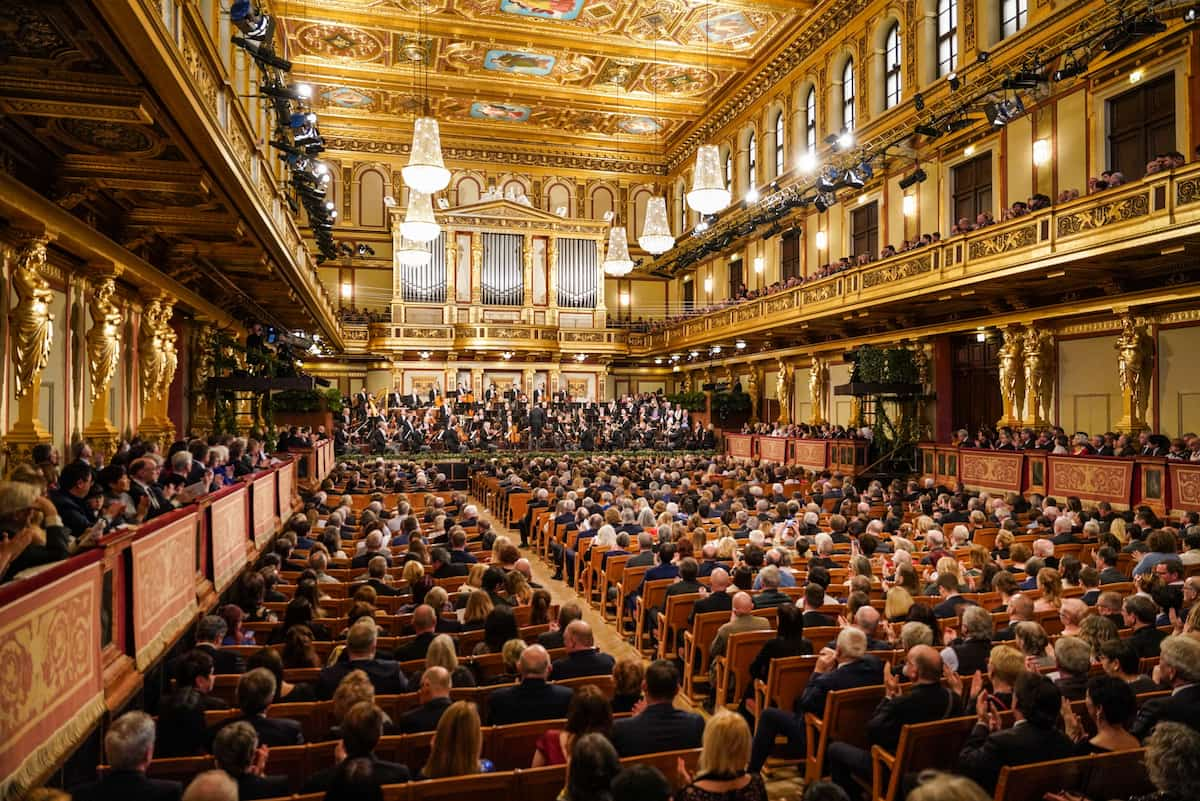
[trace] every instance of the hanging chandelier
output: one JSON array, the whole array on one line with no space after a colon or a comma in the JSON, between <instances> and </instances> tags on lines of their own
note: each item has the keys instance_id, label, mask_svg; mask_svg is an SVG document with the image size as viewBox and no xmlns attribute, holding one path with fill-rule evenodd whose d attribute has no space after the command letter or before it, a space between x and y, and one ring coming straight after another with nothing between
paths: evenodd
<instances>
[{"instance_id":1,"label":"hanging chandelier","mask_svg":"<svg viewBox=\"0 0 1200 801\"><path fill-rule=\"evenodd\" d=\"M646 206L642 235L638 237L638 243L645 250L654 255L658 255L671 249L676 241L671 233L667 214L666 201L665 197L656 196L649 199Z\"/></svg>"},{"instance_id":2,"label":"hanging chandelier","mask_svg":"<svg viewBox=\"0 0 1200 801\"><path fill-rule=\"evenodd\" d=\"M440 141L440 134L437 120L432 117L420 117L415 120L411 152L408 164L402 168L402 177L404 182L410 189L427 194L438 192L448 185L450 178L450 172L444 165Z\"/></svg>"},{"instance_id":3,"label":"hanging chandelier","mask_svg":"<svg viewBox=\"0 0 1200 801\"><path fill-rule=\"evenodd\" d=\"M423 267L431 263L432 253L427 243L413 241L402 236L397 251L397 255L400 265L404 267Z\"/></svg>"},{"instance_id":4,"label":"hanging chandelier","mask_svg":"<svg viewBox=\"0 0 1200 801\"><path fill-rule=\"evenodd\" d=\"M698 147L692 189L686 196L687 205L702 216L714 214L727 206L731 198L731 191L726 187L723 172L721 168L719 147L710 144ZM705 68L707 73L709 64L708 39L705 38ZM705 21L708 26L710 6L705 4Z\"/></svg>"},{"instance_id":5,"label":"hanging chandelier","mask_svg":"<svg viewBox=\"0 0 1200 801\"><path fill-rule=\"evenodd\" d=\"M629 274L633 269L634 263L629 254L626 228L622 226L614 226L610 229L608 247L603 264L604 271L607 275L617 277Z\"/></svg>"},{"instance_id":6,"label":"hanging chandelier","mask_svg":"<svg viewBox=\"0 0 1200 801\"><path fill-rule=\"evenodd\" d=\"M435 217L433 207L431 195L415 190L411 190L405 217L401 225L401 235L406 238L421 243L429 242L437 238L440 232L440 226Z\"/></svg>"}]
</instances>

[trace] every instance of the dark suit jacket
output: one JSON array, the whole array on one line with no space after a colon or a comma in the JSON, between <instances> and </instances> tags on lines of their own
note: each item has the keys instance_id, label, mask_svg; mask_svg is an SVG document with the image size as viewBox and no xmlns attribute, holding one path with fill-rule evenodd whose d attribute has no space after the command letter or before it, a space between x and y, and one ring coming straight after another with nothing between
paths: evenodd
<instances>
[{"instance_id":1,"label":"dark suit jacket","mask_svg":"<svg viewBox=\"0 0 1200 801\"><path fill-rule=\"evenodd\" d=\"M649 549L639 552L631 557L626 563L626 567L650 566L654 564L655 555L652 550Z\"/></svg>"},{"instance_id":2,"label":"dark suit jacket","mask_svg":"<svg viewBox=\"0 0 1200 801\"><path fill-rule=\"evenodd\" d=\"M717 611L728 612L732 610L732 595L727 592L721 592L719 593L713 592L695 602L691 616L691 620L694 620L696 615Z\"/></svg>"},{"instance_id":3,"label":"dark suit jacket","mask_svg":"<svg viewBox=\"0 0 1200 801\"><path fill-rule=\"evenodd\" d=\"M1161 642L1168 635L1152 626L1147 626L1134 631L1127 641L1134 646L1140 658L1156 657L1160 655Z\"/></svg>"},{"instance_id":4,"label":"dark suit jacket","mask_svg":"<svg viewBox=\"0 0 1200 801\"><path fill-rule=\"evenodd\" d=\"M614 722L610 739L621 758L658 752L700 747L704 729L704 720L700 715L675 709L669 702L650 704L637 716L620 719Z\"/></svg>"},{"instance_id":5,"label":"dark suit jacket","mask_svg":"<svg viewBox=\"0 0 1200 801\"><path fill-rule=\"evenodd\" d=\"M373 754L369 756L372 762L375 781L378 785L406 783L412 779L409 769L403 764L381 760ZM303 793L315 793L327 791L335 778L340 765L335 766L312 774L304 784ZM289 794L286 790L280 795L285 796Z\"/></svg>"},{"instance_id":6,"label":"dark suit jacket","mask_svg":"<svg viewBox=\"0 0 1200 801\"><path fill-rule=\"evenodd\" d=\"M1200 685L1195 685L1180 690L1169 696L1150 700L1141 705L1134 723L1130 730L1133 735L1144 741L1159 721L1179 722L1190 726L1194 729L1200 730Z\"/></svg>"},{"instance_id":7,"label":"dark suit jacket","mask_svg":"<svg viewBox=\"0 0 1200 801\"><path fill-rule=\"evenodd\" d=\"M879 659L870 655L866 655L860 659L848 663L826 673L814 674L810 679L803 693L796 702L799 712L810 712L819 716L824 712L826 696L831 691L883 684L883 666Z\"/></svg>"},{"instance_id":8,"label":"dark suit jacket","mask_svg":"<svg viewBox=\"0 0 1200 801\"><path fill-rule=\"evenodd\" d=\"M959 771L973 779L990 793L994 792L999 774L1003 767L1067 758L1076 754L1076 745L1061 731L1036 727L1026 721L1012 727L989 734L987 727L979 724L975 727L959 755Z\"/></svg>"},{"instance_id":9,"label":"dark suit jacket","mask_svg":"<svg viewBox=\"0 0 1200 801\"><path fill-rule=\"evenodd\" d=\"M468 564L451 561L450 563L443 563L432 574L434 579L441 579L464 576L467 576L469 572Z\"/></svg>"},{"instance_id":10,"label":"dark suit jacket","mask_svg":"<svg viewBox=\"0 0 1200 801\"><path fill-rule=\"evenodd\" d=\"M396 596L404 593L400 590L388 585L376 578L370 578L364 583L374 589L379 596Z\"/></svg>"},{"instance_id":11,"label":"dark suit jacket","mask_svg":"<svg viewBox=\"0 0 1200 801\"><path fill-rule=\"evenodd\" d=\"M403 662L424 659L431 643L436 636L436 632L428 632L417 635L414 640L397 649L394 653L395 662Z\"/></svg>"},{"instance_id":12,"label":"dark suit jacket","mask_svg":"<svg viewBox=\"0 0 1200 801\"><path fill-rule=\"evenodd\" d=\"M906 725L923 723L943 719L953 714L957 706L956 699L949 691L937 684L915 684L911 692L881 701L867 725L867 736L870 744L878 745L893 753L898 745L902 727Z\"/></svg>"},{"instance_id":13,"label":"dark suit jacket","mask_svg":"<svg viewBox=\"0 0 1200 801\"><path fill-rule=\"evenodd\" d=\"M1131 581L1130 577L1123 574L1114 567L1107 567L1099 574L1101 584L1119 583Z\"/></svg>"},{"instance_id":14,"label":"dark suit jacket","mask_svg":"<svg viewBox=\"0 0 1200 801\"><path fill-rule=\"evenodd\" d=\"M243 774L235 778L238 785L238 795L239 801L251 801L255 799L277 798L286 796L290 794L288 777L280 775L271 775L264 777L251 774Z\"/></svg>"},{"instance_id":15,"label":"dark suit jacket","mask_svg":"<svg viewBox=\"0 0 1200 801\"><path fill-rule=\"evenodd\" d=\"M239 674L245 672L245 661L238 653L218 649L209 644L199 644L196 649L203 650L213 658L215 673L220 674Z\"/></svg>"},{"instance_id":16,"label":"dark suit jacket","mask_svg":"<svg viewBox=\"0 0 1200 801\"><path fill-rule=\"evenodd\" d=\"M48 497L55 507L66 529L73 535L77 537L81 535L96 522L96 516L85 506L86 502L61 489L56 489L48 492Z\"/></svg>"},{"instance_id":17,"label":"dark suit jacket","mask_svg":"<svg viewBox=\"0 0 1200 801\"><path fill-rule=\"evenodd\" d=\"M803 613L803 625L805 628L814 627L825 627L837 625L836 620L823 613L812 611L808 611Z\"/></svg>"},{"instance_id":18,"label":"dark suit jacket","mask_svg":"<svg viewBox=\"0 0 1200 801\"><path fill-rule=\"evenodd\" d=\"M753 604L755 609L777 607L784 603L791 602L792 599L787 595L776 589L765 589L753 596Z\"/></svg>"},{"instance_id":19,"label":"dark suit jacket","mask_svg":"<svg viewBox=\"0 0 1200 801\"><path fill-rule=\"evenodd\" d=\"M565 657L554 662L552 666L551 677L554 681L585 676L612 675L615 660L612 656L596 650L572 652Z\"/></svg>"},{"instance_id":20,"label":"dark suit jacket","mask_svg":"<svg viewBox=\"0 0 1200 801\"><path fill-rule=\"evenodd\" d=\"M351 569L362 569L367 567L370 560L376 556L383 556L390 567L392 563L390 554L386 551L374 552L367 551L361 554L354 556L351 560Z\"/></svg>"},{"instance_id":21,"label":"dark suit jacket","mask_svg":"<svg viewBox=\"0 0 1200 801\"><path fill-rule=\"evenodd\" d=\"M525 679L516 686L494 690L488 698L489 724L496 725L565 718L573 693L570 688L554 685L539 679Z\"/></svg>"},{"instance_id":22,"label":"dark suit jacket","mask_svg":"<svg viewBox=\"0 0 1200 801\"><path fill-rule=\"evenodd\" d=\"M261 716L248 717L243 715L222 721L210 730L210 750L211 741L222 728L236 722L242 721L250 723L258 734L260 745L266 745L270 747L281 747L304 744L304 739L300 723L296 720L284 718L269 718Z\"/></svg>"},{"instance_id":23,"label":"dark suit jacket","mask_svg":"<svg viewBox=\"0 0 1200 801\"><path fill-rule=\"evenodd\" d=\"M959 614L956 607L964 604L969 605L974 605L974 603L963 598L960 595L956 594L945 599L934 607L933 612L937 618L944 618L955 617Z\"/></svg>"},{"instance_id":24,"label":"dark suit jacket","mask_svg":"<svg viewBox=\"0 0 1200 801\"><path fill-rule=\"evenodd\" d=\"M442 715L451 703L451 698L436 698L412 709L400 717L396 724L397 731L402 734L431 731L436 729Z\"/></svg>"},{"instance_id":25,"label":"dark suit jacket","mask_svg":"<svg viewBox=\"0 0 1200 801\"><path fill-rule=\"evenodd\" d=\"M562 630L545 632L538 635L538 643L548 650L547 651L564 647L563 638L563 634Z\"/></svg>"},{"instance_id":26,"label":"dark suit jacket","mask_svg":"<svg viewBox=\"0 0 1200 801\"><path fill-rule=\"evenodd\" d=\"M452 550L450 554L452 562L456 564L473 564L478 562L478 559L473 555L464 550Z\"/></svg>"},{"instance_id":27,"label":"dark suit jacket","mask_svg":"<svg viewBox=\"0 0 1200 801\"><path fill-rule=\"evenodd\" d=\"M72 790L72 798L78 801L131 801L135 798L139 801L177 801L182 797L183 787L179 782L146 778L144 773L133 771L113 771L101 779L79 786Z\"/></svg>"},{"instance_id":28,"label":"dark suit jacket","mask_svg":"<svg viewBox=\"0 0 1200 801\"><path fill-rule=\"evenodd\" d=\"M701 585L697 582L680 579L682 580L670 585L666 589L664 599L664 609L666 603L665 599L677 595L683 595L696 593L700 592Z\"/></svg>"},{"instance_id":29,"label":"dark suit jacket","mask_svg":"<svg viewBox=\"0 0 1200 801\"><path fill-rule=\"evenodd\" d=\"M331 699L338 685L344 676L356 669L366 672L375 688L377 694L384 695L402 694L408 690L408 681L399 669L399 663L391 660L382 660L377 658L369 660L342 661L323 669L320 673L317 684L317 694L320 699L325 700Z\"/></svg>"}]
</instances>

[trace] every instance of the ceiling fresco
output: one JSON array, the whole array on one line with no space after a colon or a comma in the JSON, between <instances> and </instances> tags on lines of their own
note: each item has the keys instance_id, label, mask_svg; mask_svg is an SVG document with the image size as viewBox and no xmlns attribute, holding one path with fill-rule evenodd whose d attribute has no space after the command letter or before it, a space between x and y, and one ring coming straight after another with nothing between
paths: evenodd
<instances>
[{"instance_id":1,"label":"ceiling fresco","mask_svg":"<svg viewBox=\"0 0 1200 801\"><path fill-rule=\"evenodd\" d=\"M277 5L294 78L314 84L314 104L332 127L360 130L377 122L381 131L402 130L413 113L425 106L451 126L448 133L525 140L533 129L544 128L561 144L573 138L590 147L630 144L658 150L703 114L714 95L746 74L780 37L789 32L813 4L796 0L740 1L705 5L681 0L371 0L316 0L304 4L284 3Z\"/></svg>"}]
</instances>

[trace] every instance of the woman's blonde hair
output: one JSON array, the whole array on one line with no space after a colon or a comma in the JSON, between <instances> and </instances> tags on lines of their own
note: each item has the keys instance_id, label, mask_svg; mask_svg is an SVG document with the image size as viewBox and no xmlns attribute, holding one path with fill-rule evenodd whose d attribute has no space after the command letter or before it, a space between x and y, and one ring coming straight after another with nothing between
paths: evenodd
<instances>
[{"instance_id":1,"label":"woman's blonde hair","mask_svg":"<svg viewBox=\"0 0 1200 801\"><path fill-rule=\"evenodd\" d=\"M515 638L505 642L502 651L502 661L507 672L512 673L517 673L519 660L527 645L523 640Z\"/></svg>"},{"instance_id":2,"label":"woman's blonde hair","mask_svg":"<svg viewBox=\"0 0 1200 801\"><path fill-rule=\"evenodd\" d=\"M955 557L946 556L939 559L936 564L936 570L939 576L946 574L953 575L961 579L960 565Z\"/></svg>"},{"instance_id":3,"label":"woman's blonde hair","mask_svg":"<svg viewBox=\"0 0 1200 801\"><path fill-rule=\"evenodd\" d=\"M458 667L458 662L455 641L447 634L438 634L430 643L426 656L425 668L438 667L445 668L449 673L453 673Z\"/></svg>"},{"instance_id":4,"label":"woman's blonde hair","mask_svg":"<svg viewBox=\"0 0 1200 801\"><path fill-rule=\"evenodd\" d=\"M481 590L477 590L472 592L468 598L464 613L463 622L466 623L480 622L485 621L487 617L491 612L493 608L493 603L487 593Z\"/></svg>"},{"instance_id":5,"label":"woman's blonde hair","mask_svg":"<svg viewBox=\"0 0 1200 801\"><path fill-rule=\"evenodd\" d=\"M999 550L1011 548L1015 540L1015 535L1010 531L1005 529L998 532L995 541L995 547Z\"/></svg>"},{"instance_id":6,"label":"woman's blonde hair","mask_svg":"<svg viewBox=\"0 0 1200 801\"><path fill-rule=\"evenodd\" d=\"M885 618L890 621L908 614L914 602L912 596L903 586L892 586L887 592L884 611Z\"/></svg>"},{"instance_id":7,"label":"woman's blonde hair","mask_svg":"<svg viewBox=\"0 0 1200 801\"><path fill-rule=\"evenodd\" d=\"M976 783L967 777L933 771L923 771L918 778L921 784L909 793L907 801L990 801L991 797Z\"/></svg>"},{"instance_id":8,"label":"woman's blonde hair","mask_svg":"<svg viewBox=\"0 0 1200 801\"><path fill-rule=\"evenodd\" d=\"M430 779L475 774L479 772L479 760L482 747L481 724L476 704L464 701L457 701L449 706L443 714L436 729L429 757L422 771L423 775Z\"/></svg>"},{"instance_id":9,"label":"woman's blonde hair","mask_svg":"<svg viewBox=\"0 0 1200 801\"><path fill-rule=\"evenodd\" d=\"M1009 684L1014 684L1018 677L1026 670L1025 655L1019 650L1009 645L996 645L991 649L989 657L989 672L996 678Z\"/></svg>"},{"instance_id":10,"label":"woman's blonde hair","mask_svg":"<svg viewBox=\"0 0 1200 801\"><path fill-rule=\"evenodd\" d=\"M1042 591L1042 600L1056 607L1060 607L1062 603L1062 584L1059 572L1051 568L1041 568L1037 575L1037 585Z\"/></svg>"},{"instance_id":11,"label":"woman's blonde hair","mask_svg":"<svg viewBox=\"0 0 1200 801\"><path fill-rule=\"evenodd\" d=\"M509 597L516 600L518 604L523 605L528 604L532 597L533 592L524 575L519 570L512 570L507 575L505 580L506 590Z\"/></svg>"},{"instance_id":12,"label":"woman's blonde hair","mask_svg":"<svg viewBox=\"0 0 1200 801\"><path fill-rule=\"evenodd\" d=\"M1129 538L1126 529L1126 523L1124 519L1120 517L1115 517L1110 524L1109 532L1123 545L1128 544Z\"/></svg>"},{"instance_id":13,"label":"woman's blonde hair","mask_svg":"<svg viewBox=\"0 0 1200 801\"><path fill-rule=\"evenodd\" d=\"M332 709L333 719L340 724L347 712L356 704L363 701L374 703L375 697L375 691L374 686L365 672L361 670L353 670L340 681L334 693L332 700Z\"/></svg>"},{"instance_id":14,"label":"woman's blonde hair","mask_svg":"<svg viewBox=\"0 0 1200 801\"><path fill-rule=\"evenodd\" d=\"M405 564L402 573L402 579L411 585L416 583L423 579L425 571L423 566L419 561L411 560Z\"/></svg>"},{"instance_id":15,"label":"woman's blonde hair","mask_svg":"<svg viewBox=\"0 0 1200 801\"><path fill-rule=\"evenodd\" d=\"M697 777L706 774L717 776L729 776L746 770L750 758L751 737L749 728L745 720L739 715L723 708L708 721L703 733L702 750L697 771Z\"/></svg>"},{"instance_id":16,"label":"woman's blonde hair","mask_svg":"<svg viewBox=\"0 0 1200 801\"><path fill-rule=\"evenodd\" d=\"M466 587L480 588L482 584L482 578L488 567L488 563L478 562L470 566L467 579L463 586Z\"/></svg>"}]
</instances>

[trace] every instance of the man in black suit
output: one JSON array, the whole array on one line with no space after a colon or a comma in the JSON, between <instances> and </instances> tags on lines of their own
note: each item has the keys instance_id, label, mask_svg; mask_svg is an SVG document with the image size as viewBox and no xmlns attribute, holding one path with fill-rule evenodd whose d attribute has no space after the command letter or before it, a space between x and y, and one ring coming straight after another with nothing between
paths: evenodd
<instances>
[{"instance_id":1,"label":"man in black suit","mask_svg":"<svg viewBox=\"0 0 1200 801\"><path fill-rule=\"evenodd\" d=\"M520 547L528 547L530 531L535 513L535 510L549 507L548 492L545 488L540 488L535 491L533 498L527 504L525 515L518 522L518 529L520 536Z\"/></svg>"},{"instance_id":2,"label":"man in black suit","mask_svg":"<svg viewBox=\"0 0 1200 801\"><path fill-rule=\"evenodd\" d=\"M804 605L803 624L805 628L834 626L838 624L835 619L819 611L823 605L826 593L822 585L810 582L805 586L804 595Z\"/></svg>"},{"instance_id":3,"label":"man in black suit","mask_svg":"<svg viewBox=\"0 0 1200 801\"><path fill-rule=\"evenodd\" d=\"M493 691L488 698L489 725L497 725L564 718L573 695L572 689L547 683L551 668L549 655L541 645L532 645L523 651L518 664L518 671L522 679L519 684Z\"/></svg>"},{"instance_id":4,"label":"man in black suit","mask_svg":"<svg viewBox=\"0 0 1200 801\"><path fill-rule=\"evenodd\" d=\"M274 675L267 668L257 668L242 675L237 688L238 705L243 715L219 723L211 732L214 737L212 748L216 749L216 739L223 729L239 721L247 722L257 734L258 742L269 747L301 745L305 742L299 721L286 718L267 718L266 713L275 696L276 682Z\"/></svg>"},{"instance_id":5,"label":"man in black suit","mask_svg":"<svg viewBox=\"0 0 1200 801\"><path fill-rule=\"evenodd\" d=\"M937 580L938 594L942 600L933 609L934 615L938 618L947 618L960 616L962 606L974 603L964 598L959 593L958 577L954 574L947 572L939 575Z\"/></svg>"},{"instance_id":6,"label":"man in black suit","mask_svg":"<svg viewBox=\"0 0 1200 801\"><path fill-rule=\"evenodd\" d=\"M1167 635L1155 626L1158 610L1154 602L1145 596L1135 595L1124 599L1122 610L1125 628L1133 628L1133 634L1127 638L1134 647L1140 658L1149 658L1159 656L1161 644Z\"/></svg>"},{"instance_id":7,"label":"man in black suit","mask_svg":"<svg viewBox=\"0 0 1200 801\"><path fill-rule=\"evenodd\" d=\"M1014 715L1016 722L1011 728L1001 730L999 715L989 704L989 694L981 693L977 706L977 722L959 755L959 771L974 780L989 793L994 793L998 777L1003 767L1061 759L1076 755L1076 746L1057 726L1062 700L1059 690L1049 678L1036 672L1025 672L1017 680L1014 693Z\"/></svg>"},{"instance_id":8,"label":"man in black suit","mask_svg":"<svg viewBox=\"0 0 1200 801\"><path fill-rule=\"evenodd\" d=\"M227 632L227 625L224 619L216 615L205 615L197 624L195 649L206 652L213 660L214 671L218 674L239 674L245 672L245 661L240 655L234 652L223 650L220 647Z\"/></svg>"},{"instance_id":9,"label":"man in black suit","mask_svg":"<svg viewBox=\"0 0 1200 801\"><path fill-rule=\"evenodd\" d=\"M87 499L93 485L93 470L86 462L77 461L64 466L59 476L58 487L48 492L48 497L55 507L64 527L75 537L80 537L98 521L98 515L89 508Z\"/></svg>"},{"instance_id":10,"label":"man in black suit","mask_svg":"<svg viewBox=\"0 0 1200 801\"><path fill-rule=\"evenodd\" d=\"M542 633L538 635L538 643L549 651L564 647L564 636L567 628L574 621L582 619L582 610L579 604L575 602L570 602L560 605L556 630Z\"/></svg>"},{"instance_id":11,"label":"man in black suit","mask_svg":"<svg viewBox=\"0 0 1200 801\"><path fill-rule=\"evenodd\" d=\"M909 650L903 670L905 677L914 682L909 693L901 693L899 677L889 670L884 672L885 695L867 724L867 750L838 740L829 744L828 753L832 778L853 799L859 797L860 789L853 776L870 777L872 769L870 747L877 745L890 752L895 752L903 726L944 719L956 713L958 697L941 686L943 663L936 649L926 645L918 645Z\"/></svg>"},{"instance_id":12,"label":"man in black suit","mask_svg":"<svg viewBox=\"0 0 1200 801\"><path fill-rule=\"evenodd\" d=\"M712 612L730 612L732 608L732 597L727 590L731 583L731 579L728 572L723 568L718 567L714 569L710 575L709 593L696 601L689 618L689 627L697 615Z\"/></svg>"},{"instance_id":13,"label":"man in black suit","mask_svg":"<svg viewBox=\"0 0 1200 801\"><path fill-rule=\"evenodd\" d=\"M544 408L539 404L532 407L529 413L530 439L530 449L538 448L546 422L546 413Z\"/></svg>"},{"instance_id":14,"label":"man in black suit","mask_svg":"<svg viewBox=\"0 0 1200 801\"><path fill-rule=\"evenodd\" d=\"M289 794L289 782L286 776L264 775L268 750L259 748L260 744L268 745L262 741L252 725L246 721L236 721L225 726L217 733L213 746L213 754L217 765L237 782L239 801L279 797Z\"/></svg>"},{"instance_id":15,"label":"man in black suit","mask_svg":"<svg viewBox=\"0 0 1200 801\"><path fill-rule=\"evenodd\" d=\"M351 569L362 569L367 567L374 556L381 556L390 566L390 553L385 546L382 532L374 530L367 535L364 545L364 551L354 556L351 561Z\"/></svg>"},{"instance_id":16,"label":"man in black suit","mask_svg":"<svg viewBox=\"0 0 1200 801\"><path fill-rule=\"evenodd\" d=\"M444 668L436 666L426 669L422 675L419 693L420 705L403 714L396 723L398 733L405 734L435 730L442 716L451 703L450 694L452 682L450 673Z\"/></svg>"},{"instance_id":17,"label":"man in black suit","mask_svg":"<svg viewBox=\"0 0 1200 801\"><path fill-rule=\"evenodd\" d=\"M339 771L349 760L364 759L369 761L374 783L378 785L405 783L411 779L410 771L405 765L378 759L374 751L383 733L386 716L379 707L368 701L359 701L345 715L340 726L341 744L346 758L337 766L312 774L303 786L303 793L314 793L328 791Z\"/></svg>"},{"instance_id":18,"label":"man in black suit","mask_svg":"<svg viewBox=\"0 0 1200 801\"><path fill-rule=\"evenodd\" d=\"M319 675L316 688L318 697L323 700L331 699L338 685L345 676L354 670L362 670L367 674L379 695L401 694L407 691L408 685L406 678L400 670L398 662L376 658L377 627L371 618L361 618L351 626L347 636L347 658L323 669Z\"/></svg>"},{"instance_id":19,"label":"man in black suit","mask_svg":"<svg viewBox=\"0 0 1200 801\"><path fill-rule=\"evenodd\" d=\"M1119 557L1116 550L1108 545L1098 549L1095 554L1095 565L1100 575L1100 584L1121 583L1131 581L1130 577L1120 572L1117 567Z\"/></svg>"},{"instance_id":20,"label":"man in black suit","mask_svg":"<svg viewBox=\"0 0 1200 801\"><path fill-rule=\"evenodd\" d=\"M416 636L413 640L399 647L394 653L394 657L397 662L405 662L424 659L432 642L436 635L435 630L438 617L432 607L422 604L414 610L411 624Z\"/></svg>"},{"instance_id":21,"label":"man in black suit","mask_svg":"<svg viewBox=\"0 0 1200 801\"><path fill-rule=\"evenodd\" d=\"M139 711L132 711L123 715L112 724L104 738L105 754L111 769L109 773L99 780L73 788L72 798L84 801L179 801L184 790L179 782L154 779L146 777L146 770L153 758L155 739L155 725L151 716Z\"/></svg>"},{"instance_id":22,"label":"man in black suit","mask_svg":"<svg viewBox=\"0 0 1200 801\"><path fill-rule=\"evenodd\" d=\"M173 506L166 493L174 491L161 489L156 484L161 468L155 459L146 457L134 460L129 469L130 482L129 495L136 508L142 504L142 498L146 498L146 521L173 510Z\"/></svg>"},{"instance_id":23,"label":"man in black suit","mask_svg":"<svg viewBox=\"0 0 1200 801\"><path fill-rule=\"evenodd\" d=\"M637 715L615 721L610 739L618 754L623 758L657 752L700 747L705 724L701 715L674 709L673 702L679 688L679 675L674 665L668 660L656 660L646 668L643 684L646 706Z\"/></svg>"},{"instance_id":24,"label":"man in black suit","mask_svg":"<svg viewBox=\"0 0 1200 801\"><path fill-rule=\"evenodd\" d=\"M755 609L774 608L782 604L791 602L791 598L779 590L781 579L780 569L775 565L768 565L759 572L762 590L754 595L753 601Z\"/></svg>"},{"instance_id":25,"label":"man in black suit","mask_svg":"<svg viewBox=\"0 0 1200 801\"><path fill-rule=\"evenodd\" d=\"M441 579L468 576L469 568L466 564L453 562L449 553L445 548L434 548L431 553L430 571L434 579Z\"/></svg>"},{"instance_id":26,"label":"man in black suit","mask_svg":"<svg viewBox=\"0 0 1200 801\"><path fill-rule=\"evenodd\" d=\"M644 566L649 567L653 565L655 556L654 543L654 536L648 532L643 531L638 537L639 551L631 557L626 563L626 568Z\"/></svg>"},{"instance_id":27,"label":"man in black suit","mask_svg":"<svg viewBox=\"0 0 1200 801\"><path fill-rule=\"evenodd\" d=\"M789 752L800 753L805 743L804 715L810 712L819 716L824 713L826 697L830 691L883 684L883 665L877 658L867 653L867 637L861 630L851 627L839 632L836 650L824 649L816 663L813 674L795 705L794 711L772 708L762 710L753 739L749 767L751 773L759 772L772 750L777 735L787 736Z\"/></svg>"},{"instance_id":28,"label":"man in black suit","mask_svg":"<svg viewBox=\"0 0 1200 801\"><path fill-rule=\"evenodd\" d=\"M378 596L394 596L405 594L402 590L390 586L387 582L387 560L381 556L370 559L367 565L367 575L366 584L374 589Z\"/></svg>"},{"instance_id":29,"label":"man in black suit","mask_svg":"<svg viewBox=\"0 0 1200 801\"><path fill-rule=\"evenodd\" d=\"M478 559L466 550L467 534L462 528L456 528L451 531L450 538L451 548L450 555L452 563L466 565L469 573L469 565L477 563Z\"/></svg>"},{"instance_id":30,"label":"man in black suit","mask_svg":"<svg viewBox=\"0 0 1200 801\"><path fill-rule=\"evenodd\" d=\"M1182 723L1200 731L1200 642L1186 635L1171 636L1162 642L1160 653L1160 662L1155 671L1155 677L1161 685L1171 686L1172 692L1170 696L1152 699L1142 704L1130 730L1133 735L1143 740L1149 736L1158 722L1165 721Z\"/></svg>"},{"instance_id":31,"label":"man in black suit","mask_svg":"<svg viewBox=\"0 0 1200 801\"><path fill-rule=\"evenodd\" d=\"M228 705L222 700L211 695L215 671L212 657L206 650L194 649L178 658L174 665L174 676L177 690L192 689L198 693L200 706L205 710L216 709L225 709Z\"/></svg>"},{"instance_id":32,"label":"man in black suit","mask_svg":"<svg viewBox=\"0 0 1200 801\"><path fill-rule=\"evenodd\" d=\"M593 633L588 623L580 619L571 622L564 632L563 643L568 655L552 664L551 677L556 680L560 680L585 676L611 676L615 661L612 656L601 652L595 647Z\"/></svg>"}]
</instances>

